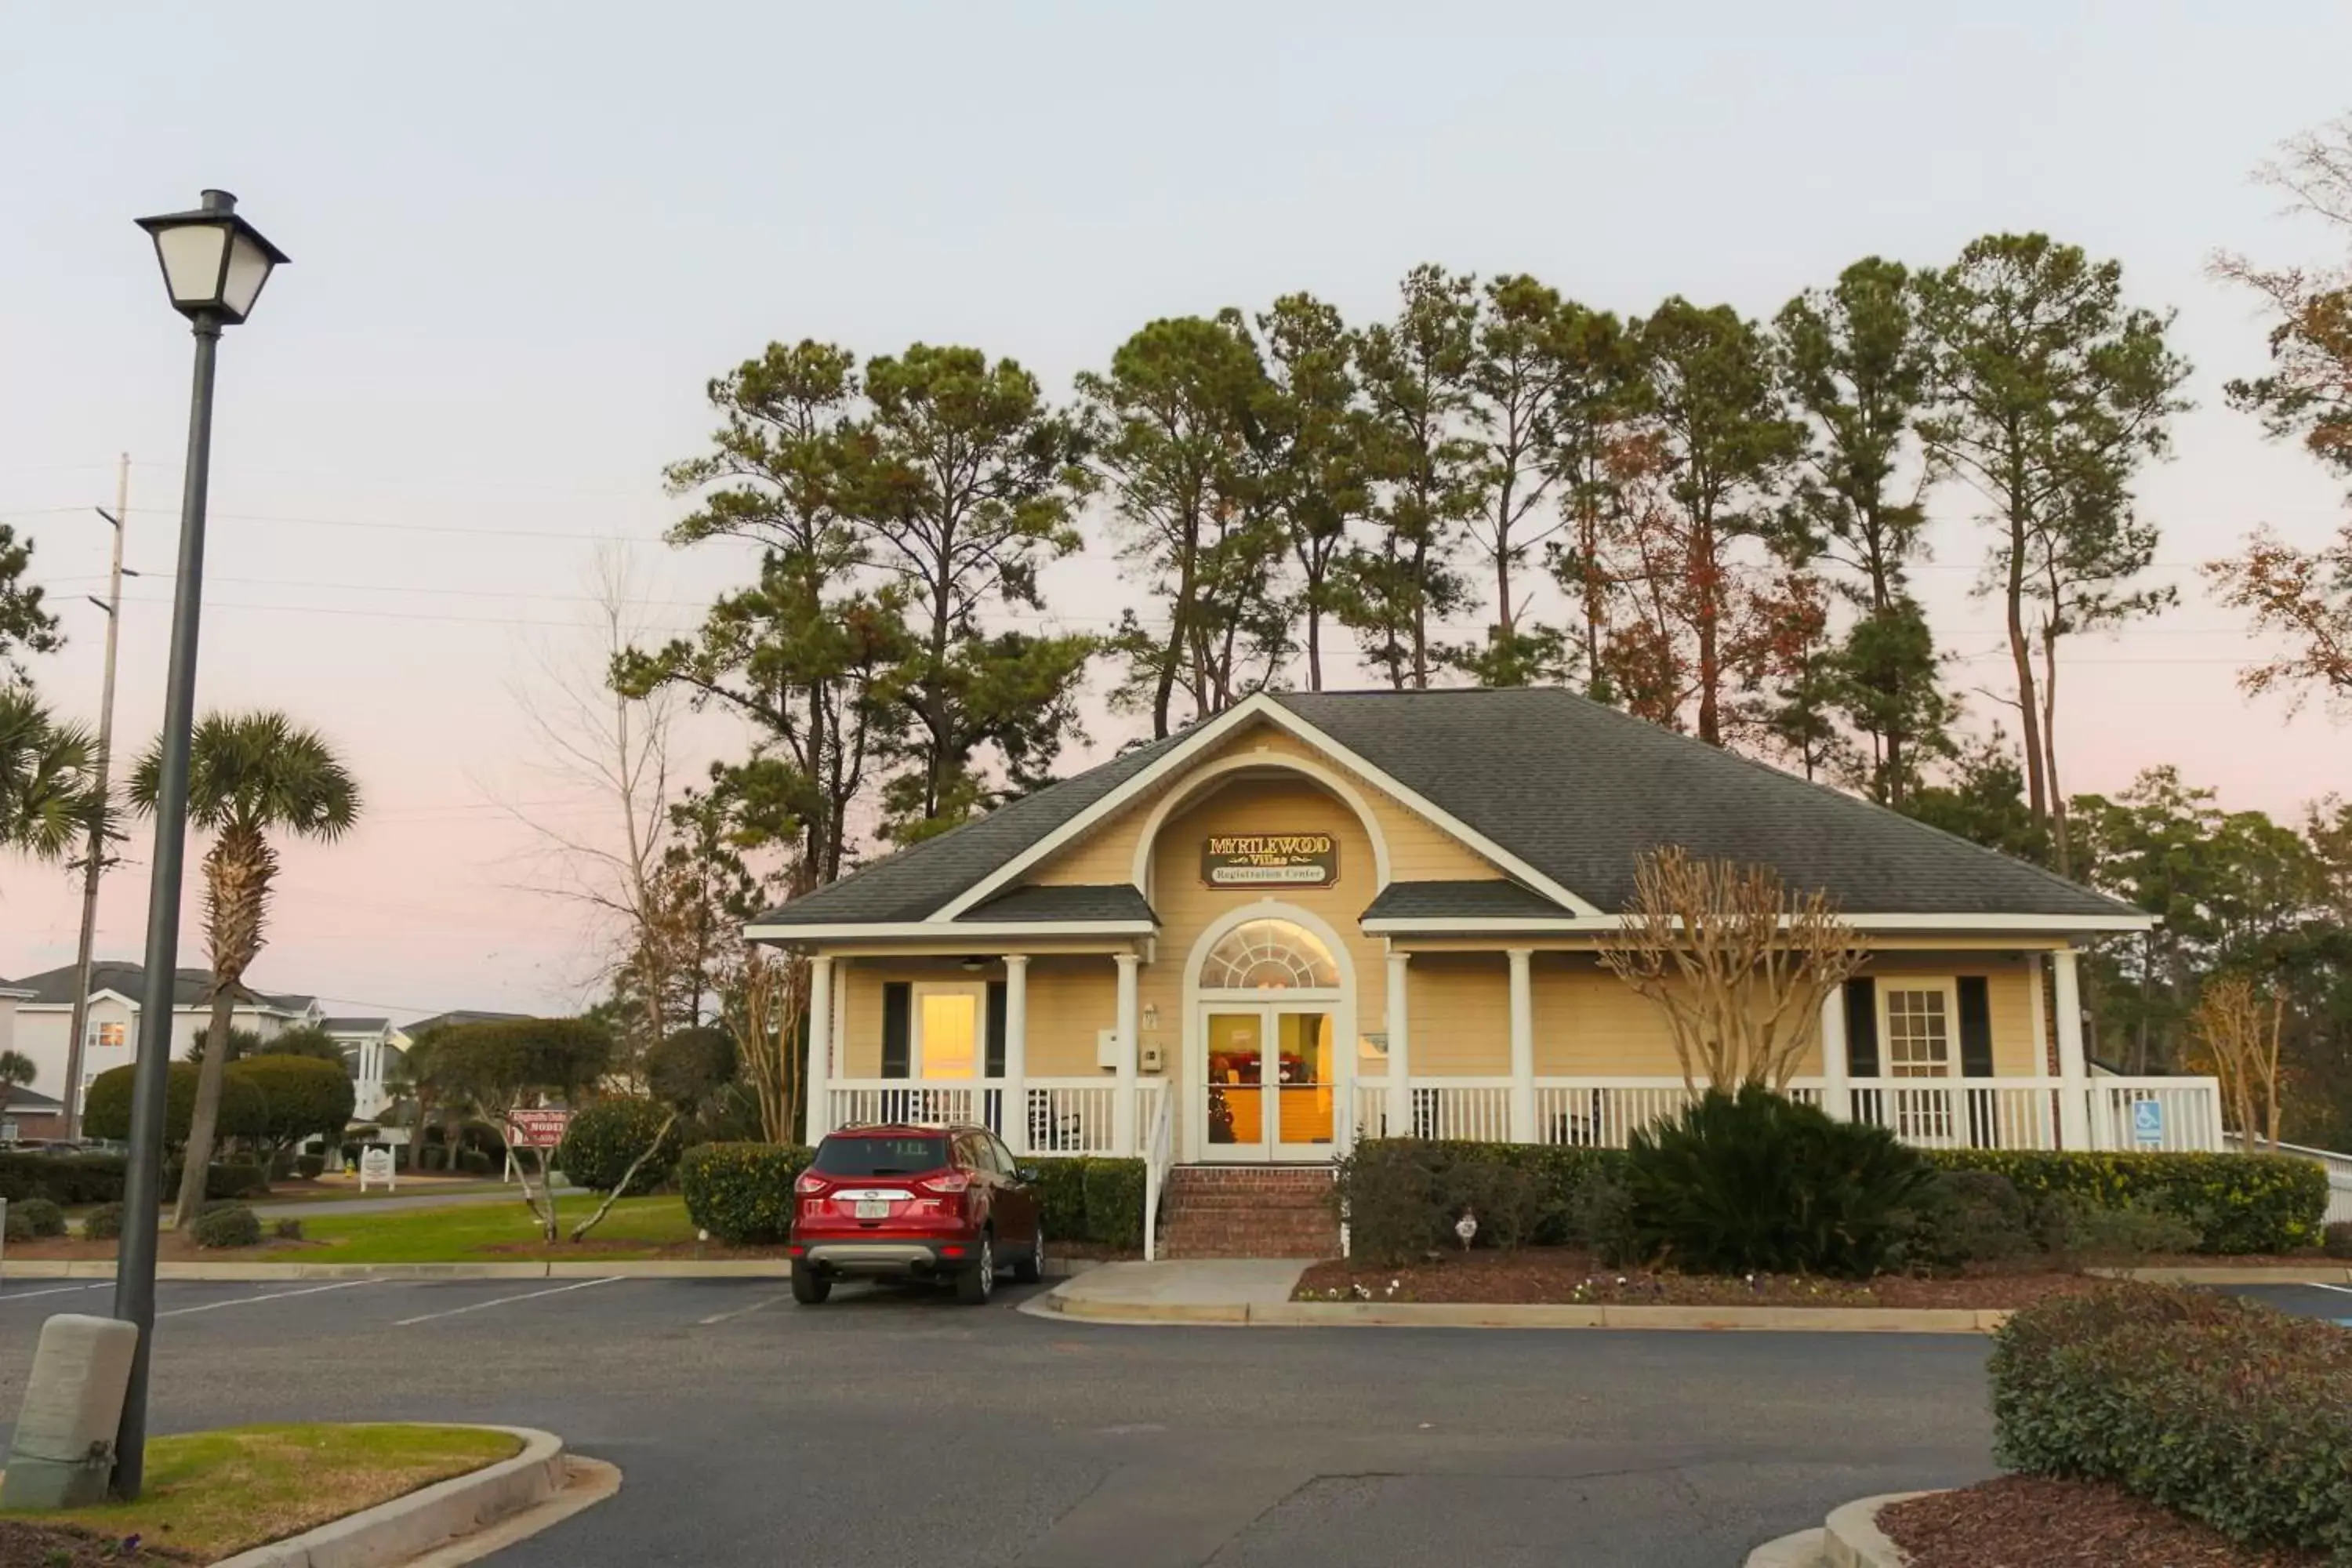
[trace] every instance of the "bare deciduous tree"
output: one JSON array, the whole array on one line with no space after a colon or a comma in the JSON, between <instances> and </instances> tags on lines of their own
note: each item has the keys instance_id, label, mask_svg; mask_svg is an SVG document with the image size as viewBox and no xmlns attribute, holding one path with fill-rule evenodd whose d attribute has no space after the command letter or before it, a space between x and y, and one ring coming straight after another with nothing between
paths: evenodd
<instances>
[{"instance_id":1,"label":"bare deciduous tree","mask_svg":"<svg viewBox=\"0 0 2352 1568\"><path fill-rule=\"evenodd\" d=\"M764 1141L774 1143L793 1143L800 1141L806 1059L798 1047L808 998L808 966L806 959L774 952L746 942L728 966L719 988L724 1026L735 1043L741 1073L753 1090Z\"/></svg>"},{"instance_id":2,"label":"bare deciduous tree","mask_svg":"<svg viewBox=\"0 0 2352 1568\"><path fill-rule=\"evenodd\" d=\"M1867 952L1860 934L1843 921L1823 892L1792 897L1771 867L1693 858L1678 845L1643 854L1637 862L1635 897L1620 931L1602 940L1599 956L1609 970L1666 1015L1686 1085L1730 1088L1751 1082L1783 1091L1817 1033L1822 1004L1858 968Z\"/></svg>"},{"instance_id":3,"label":"bare deciduous tree","mask_svg":"<svg viewBox=\"0 0 2352 1568\"><path fill-rule=\"evenodd\" d=\"M2237 1128L2249 1152L2267 1143L2274 1152L2278 1146L2281 1108L2281 1045L2285 997L2242 975L2228 974L2208 981L2190 1018L2202 1055L2219 1080L2224 1103L2233 1111Z\"/></svg>"}]
</instances>

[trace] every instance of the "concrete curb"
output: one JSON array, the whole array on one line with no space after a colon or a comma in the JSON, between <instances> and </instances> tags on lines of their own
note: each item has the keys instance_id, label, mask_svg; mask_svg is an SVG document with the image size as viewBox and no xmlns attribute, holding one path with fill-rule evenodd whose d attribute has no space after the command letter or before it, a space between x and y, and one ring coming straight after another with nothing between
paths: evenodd
<instances>
[{"instance_id":1,"label":"concrete curb","mask_svg":"<svg viewBox=\"0 0 2352 1568\"><path fill-rule=\"evenodd\" d=\"M1654 1330L1740 1331L1984 1333L1999 1327L2011 1315L2007 1310L1608 1305L1486 1305L1467 1303L1252 1302L1154 1303L1098 1300L1056 1291L1024 1304L1023 1310L1098 1323L1134 1326L1178 1325Z\"/></svg>"},{"instance_id":2,"label":"concrete curb","mask_svg":"<svg viewBox=\"0 0 2352 1568\"><path fill-rule=\"evenodd\" d=\"M2177 1285L2284 1285L2315 1283L2352 1284L2352 1268L2333 1261L2324 1266L2307 1267L2271 1265L2248 1267L2194 1266L2134 1268L2099 1268L2087 1271L2105 1278Z\"/></svg>"},{"instance_id":3,"label":"concrete curb","mask_svg":"<svg viewBox=\"0 0 2352 1568\"><path fill-rule=\"evenodd\" d=\"M446 1542L553 1499L567 1482L562 1440L538 1428L485 1427L512 1434L525 1441L522 1452L509 1459L433 1485L299 1535L226 1559L215 1568L372 1568L405 1562Z\"/></svg>"},{"instance_id":4,"label":"concrete curb","mask_svg":"<svg viewBox=\"0 0 2352 1568\"><path fill-rule=\"evenodd\" d=\"M253 1283L371 1279L397 1280L524 1280L619 1278L695 1279L789 1279L790 1262L784 1258L755 1259L595 1261L562 1259L506 1263L303 1264L227 1261L217 1263L160 1263L156 1271L159 1280ZM114 1277L114 1261L38 1259L0 1264L0 1282L69 1279L109 1280ZM1098 1260L1049 1258L1046 1267L1047 1278L1066 1279L1098 1266Z\"/></svg>"},{"instance_id":5,"label":"concrete curb","mask_svg":"<svg viewBox=\"0 0 2352 1568\"><path fill-rule=\"evenodd\" d=\"M1817 1527L1776 1539L1755 1548L1746 1559L1745 1568L1823 1568L1826 1531Z\"/></svg>"},{"instance_id":6,"label":"concrete curb","mask_svg":"<svg viewBox=\"0 0 2352 1568\"><path fill-rule=\"evenodd\" d=\"M1904 1568L1910 1559L1876 1527L1877 1515L1884 1507L1926 1494L1915 1491L1869 1497L1842 1506L1829 1515L1823 1533L1822 1562L1828 1568Z\"/></svg>"}]
</instances>

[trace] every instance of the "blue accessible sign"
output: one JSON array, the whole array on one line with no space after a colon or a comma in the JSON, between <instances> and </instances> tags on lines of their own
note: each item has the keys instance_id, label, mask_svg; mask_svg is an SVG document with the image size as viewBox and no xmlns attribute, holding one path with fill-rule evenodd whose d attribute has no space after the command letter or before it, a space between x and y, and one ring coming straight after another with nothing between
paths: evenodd
<instances>
[{"instance_id":1,"label":"blue accessible sign","mask_svg":"<svg viewBox=\"0 0 2352 1568\"><path fill-rule=\"evenodd\" d=\"M2164 1140L2164 1109L2160 1101L2150 1100L2135 1100L2132 1105L2133 1137L2137 1144L2147 1146L2160 1146Z\"/></svg>"}]
</instances>

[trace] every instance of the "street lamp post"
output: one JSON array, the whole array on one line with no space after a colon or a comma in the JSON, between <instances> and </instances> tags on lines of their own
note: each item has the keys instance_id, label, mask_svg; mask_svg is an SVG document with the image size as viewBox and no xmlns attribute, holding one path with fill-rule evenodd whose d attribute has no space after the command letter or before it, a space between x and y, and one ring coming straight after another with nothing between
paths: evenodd
<instances>
[{"instance_id":1,"label":"street lamp post","mask_svg":"<svg viewBox=\"0 0 2352 1568\"><path fill-rule=\"evenodd\" d=\"M124 1209L112 1315L136 1324L138 1334L116 1442L113 1490L128 1501L142 1490L160 1213L161 1182L185 834L215 360L222 328L246 321L272 268L289 259L235 211L235 198L224 191L205 190L197 209L137 220L152 237L173 307L190 319L196 342L167 682Z\"/></svg>"}]
</instances>

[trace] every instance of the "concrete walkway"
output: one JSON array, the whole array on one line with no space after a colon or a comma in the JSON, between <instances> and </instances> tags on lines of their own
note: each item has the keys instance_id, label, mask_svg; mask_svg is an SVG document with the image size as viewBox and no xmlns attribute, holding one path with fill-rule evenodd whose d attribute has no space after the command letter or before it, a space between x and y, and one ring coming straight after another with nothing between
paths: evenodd
<instances>
[{"instance_id":1,"label":"concrete walkway","mask_svg":"<svg viewBox=\"0 0 2352 1568\"><path fill-rule=\"evenodd\" d=\"M1109 1263L1076 1276L1053 1293L1052 1310L1104 1321L1227 1322L1247 1321L1251 1307L1264 1309L1287 1302L1308 1264L1303 1260L1198 1259Z\"/></svg>"}]
</instances>

